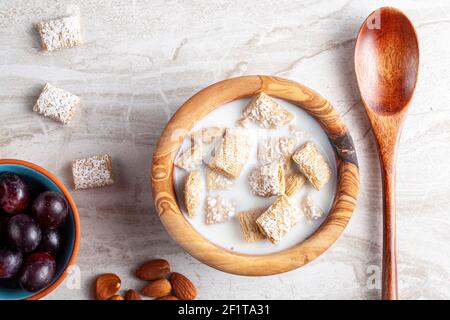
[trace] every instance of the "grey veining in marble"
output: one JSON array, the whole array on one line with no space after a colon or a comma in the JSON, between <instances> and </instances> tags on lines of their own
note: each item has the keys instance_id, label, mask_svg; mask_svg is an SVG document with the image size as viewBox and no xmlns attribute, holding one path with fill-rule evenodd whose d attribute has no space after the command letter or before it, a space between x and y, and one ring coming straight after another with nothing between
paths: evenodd
<instances>
[{"instance_id":1,"label":"grey veining in marble","mask_svg":"<svg viewBox=\"0 0 450 320\"><path fill-rule=\"evenodd\" d=\"M18 158L34 162L57 174L66 185L71 185L69 160L93 154L111 153L118 178L114 187L73 193L81 215L82 229L81 248L77 263L81 271L81 289L71 289L67 281L47 299L92 299L92 280L98 273L115 272L123 278L123 289L142 287L132 273L137 264L151 257L166 257L175 269L191 277L199 289L199 298L222 299L260 298L291 299L341 298L346 299L378 298L381 293L371 277L381 264L381 209L379 168L374 140L359 97L353 69L353 46L359 26L370 12L383 5L392 5L404 10L416 24L421 46L421 71L416 95L404 128L398 159L397 190L399 281L400 297L406 299L450 299L450 224L449 220L450 190L450 103L450 76L449 47L450 2L443 0L391 1L347 0L318 1L266 0L231 1L183 1L179 0L131 1L43 1L5 0L0 2L0 157ZM342 237L326 253L305 267L282 275L260 278L249 278L230 275L211 269L192 258L170 239L154 213L149 184L149 168L155 144L167 120L183 102L201 88L222 79L245 74L272 74L292 79L312 87L330 100L349 126L356 144L361 170L361 188L357 209ZM38 21L67 15L80 14L85 42L81 47L50 53L42 52L34 25ZM70 126L64 127L33 113L31 109L43 85L48 81L80 96L83 105Z\"/></svg>"}]
</instances>

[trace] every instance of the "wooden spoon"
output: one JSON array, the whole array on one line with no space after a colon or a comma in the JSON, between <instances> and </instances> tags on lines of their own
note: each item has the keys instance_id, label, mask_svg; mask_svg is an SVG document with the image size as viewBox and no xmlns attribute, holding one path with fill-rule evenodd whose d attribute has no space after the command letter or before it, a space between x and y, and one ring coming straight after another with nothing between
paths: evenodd
<instances>
[{"instance_id":1,"label":"wooden spoon","mask_svg":"<svg viewBox=\"0 0 450 320\"><path fill-rule=\"evenodd\" d=\"M383 192L383 242L382 299L398 299L397 283L395 197L395 172L397 148L402 126L416 86L419 63L419 51L417 35L414 27L409 19L399 10L391 7L384 7L377 10L370 15L360 29L356 42L354 62L358 84L362 99L378 144L382 172Z\"/></svg>"}]
</instances>

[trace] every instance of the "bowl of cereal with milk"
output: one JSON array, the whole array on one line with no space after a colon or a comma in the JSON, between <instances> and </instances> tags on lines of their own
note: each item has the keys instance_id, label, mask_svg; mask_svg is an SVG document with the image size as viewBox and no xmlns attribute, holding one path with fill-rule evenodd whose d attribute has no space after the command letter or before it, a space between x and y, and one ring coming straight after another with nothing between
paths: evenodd
<instances>
[{"instance_id":1,"label":"bowl of cereal with milk","mask_svg":"<svg viewBox=\"0 0 450 320\"><path fill-rule=\"evenodd\" d=\"M168 123L162 134L153 156L151 172L152 191L156 210L164 226L173 239L195 258L212 267L229 273L255 276L276 274L297 268L311 261L330 247L346 227L355 206L359 185L359 170L353 141L344 123L330 103L313 90L290 80L266 76L244 76L219 82L200 91L183 104Z\"/></svg>"}]
</instances>

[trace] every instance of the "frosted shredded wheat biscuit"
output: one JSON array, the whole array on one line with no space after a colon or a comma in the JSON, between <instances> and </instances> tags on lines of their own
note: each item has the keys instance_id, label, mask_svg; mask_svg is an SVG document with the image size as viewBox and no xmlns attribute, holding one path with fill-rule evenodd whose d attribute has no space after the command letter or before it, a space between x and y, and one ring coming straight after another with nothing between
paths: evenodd
<instances>
[{"instance_id":1,"label":"frosted shredded wheat biscuit","mask_svg":"<svg viewBox=\"0 0 450 320\"><path fill-rule=\"evenodd\" d=\"M301 204L301 208L303 212L308 220L315 220L319 219L324 215L324 211L313 201L309 195L307 195L302 199Z\"/></svg>"},{"instance_id":2,"label":"frosted shredded wheat biscuit","mask_svg":"<svg viewBox=\"0 0 450 320\"><path fill-rule=\"evenodd\" d=\"M255 242L267 238L261 232L256 223L257 218L266 210L264 209L255 209L251 210L245 211L237 213L237 219L239 220L242 232L243 232L243 236L246 242Z\"/></svg>"},{"instance_id":3,"label":"frosted shredded wheat biscuit","mask_svg":"<svg viewBox=\"0 0 450 320\"><path fill-rule=\"evenodd\" d=\"M177 167L181 168L187 171L189 171L193 170L197 168L202 164L203 152L203 148L201 144L193 144L193 145L177 158L174 163Z\"/></svg>"},{"instance_id":4,"label":"frosted shredded wheat biscuit","mask_svg":"<svg viewBox=\"0 0 450 320\"><path fill-rule=\"evenodd\" d=\"M64 124L68 124L73 118L78 107L80 103L80 98L62 89L57 88L48 83L44 87L36 103L32 110L44 116Z\"/></svg>"},{"instance_id":5,"label":"frosted shredded wheat biscuit","mask_svg":"<svg viewBox=\"0 0 450 320\"><path fill-rule=\"evenodd\" d=\"M258 144L257 157L260 162L264 164L269 163L278 162L276 163L288 164L291 157L297 144L297 140L293 138L285 137L271 137L266 139L265 139Z\"/></svg>"},{"instance_id":6,"label":"frosted shredded wheat biscuit","mask_svg":"<svg viewBox=\"0 0 450 320\"><path fill-rule=\"evenodd\" d=\"M256 195L267 197L284 194L285 190L285 179L284 170L282 165L277 163L270 163L258 167L253 170L250 174L249 178L249 182L252 192Z\"/></svg>"},{"instance_id":7,"label":"frosted shredded wheat biscuit","mask_svg":"<svg viewBox=\"0 0 450 320\"><path fill-rule=\"evenodd\" d=\"M206 170L206 183L207 189L208 191L217 190L230 190L233 186L235 182L235 180L229 178L216 171L211 169L207 167Z\"/></svg>"},{"instance_id":8,"label":"frosted shredded wheat biscuit","mask_svg":"<svg viewBox=\"0 0 450 320\"><path fill-rule=\"evenodd\" d=\"M306 177L302 174L299 172L292 172L285 176L285 185L286 183L285 193L287 196L291 196L298 192L304 184L306 181Z\"/></svg>"},{"instance_id":9,"label":"frosted shredded wheat biscuit","mask_svg":"<svg viewBox=\"0 0 450 320\"><path fill-rule=\"evenodd\" d=\"M292 158L298 165L300 172L304 174L309 181L314 187L315 189L319 190L327 183L328 183L331 177L331 171L330 167L328 163L320 152L314 142L309 141L304 144L293 154Z\"/></svg>"},{"instance_id":10,"label":"frosted shredded wheat biscuit","mask_svg":"<svg viewBox=\"0 0 450 320\"><path fill-rule=\"evenodd\" d=\"M233 129L227 128L222 140L215 151L214 157L208 165L211 169L216 170L221 173L230 178L235 179L239 177L243 168L249 157L251 148L252 147L249 134L244 129Z\"/></svg>"},{"instance_id":11,"label":"frosted shredded wheat biscuit","mask_svg":"<svg viewBox=\"0 0 450 320\"><path fill-rule=\"evenodd\" d=\"M47 51L52 51L64 48L68 48L76 46L82 43L81 36L79 17L74 16L58 19L40 22L37 24L37 28L40 35L41 39L42 48Z\"/></svg>"},{"instance_id":12,"label":"frosted shredded wheat biscuit","mask_svg":"<svg viewBox=\"0 0 450 320\"><path fill-rule=\"evenodd\" d=\"M230 201L224 198L220 195L216 196L208 196L206 199L206 224L221 223L226 221L235 214L235 208L234 204Z\"/></svg>"},{"instance_id":13,"label":"frosted shredded wheat biscuit","mask_svg":"<svg viewBox=\"0 0 450 320\"><path fill-rule=\"evenodd\" d=\"M288 197L282 194L256 221L256 222L260 230L271 242L275 244L279 243L286 234L300 219L300 210L292 204Z\"/></svg>"},{"instance_id":14,"label":"frosted shredded wheat biscuit","mask_svg":"<svg viewBox=\"0 0 450 320\"><path fill-rule=\"evenodd\" d=\"M103 155L99 156L94 156L87 158L80 159L72 161L72 170L74 182L75 190L93 188L111 185L114 183L112 172L112 161L110 155Z\"/></svg>"},{"instance_id":15,"label":"frosted shredded wheat biscuit","mask_svg":"<svg viewBox=\"0 0 450 320\"><path fill-rule=\"evenodd\" d=\"M293 121L294 115L282 108L279 104L266 94L263 92L261 92L251 100L247 107L246 107L240 120L240 124L245 127L248 125L249 120L254 121L264 128L272 129L276 129L284 126L288 124Z\"/></svg>"},{"instance_id":16,"label":"frosted shredded wheat biscuit","mask_svg":"<svg viewBox=\"0 0 450 320\"><path fill-rule=\"evenodd\" d=\"M202 196L202 189L201 176L200 171L191 171L186 177L184 187L184 200L186 209L189 217L193 219L196 215L201 202Z\"/></svg>"}]
</instances>

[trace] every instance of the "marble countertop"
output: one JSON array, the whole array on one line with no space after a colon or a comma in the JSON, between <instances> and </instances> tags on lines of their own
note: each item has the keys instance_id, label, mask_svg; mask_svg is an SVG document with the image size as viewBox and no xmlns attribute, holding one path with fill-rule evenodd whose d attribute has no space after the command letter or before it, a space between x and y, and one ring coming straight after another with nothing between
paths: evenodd
<instances>
[{"instance_id":1,"label":"marble countertop","mask_svg":"<svg viewBox=\"0 0 450 320\"><path fill-rule=\"evenodd\" d=\"M72 159L102 153L112 153L117 182L113 187L87 191L72 191L80 212L82 227L82 242L77 263L81 277L65 281L48 299L92 299L93 278L100 273L113 272L121 276L124 289L139 288L144 285L133 277L133 270L141 262L154 257L163 257L170 261L174 269L187 275L198 285L200 299L377 299L380 295L378 279L381 261L381 186L375 142L360 100L353 68L353 50L356 34L365 17L377 7L391 5L404 10L416 25L421 44L421 70L417 91L404 128L398 158L397 191L399 294L402 299L450 299L450 223L448 210L450 185L450 105L450 79L449 46L450 2L443 0L392 1L340 0L278 1L276 5L266 0L230 1L159 1L44 1L5 0L0 3L0 97L1 114L0 158L18 158L34 162L54 172L67 185L72 185L69 166ZM304 267L282 275L258 278L250 278L226 274L202 264L183 251L167 234L154 211L149 187L149 169L153 150L164 125L179 106L199 89L222 79L247 74L265 74L283 76L313 88L331 101L349 126L356 144L361 170L361 187L356 211L342 236L326 253ZM82 20L84 43L81 47L43 54L35 27L37 21L78 13ZM45 81L81 96L82 106L71 125L64 127L33 113L31 109Z\"/></svg>"}]
</instances>

